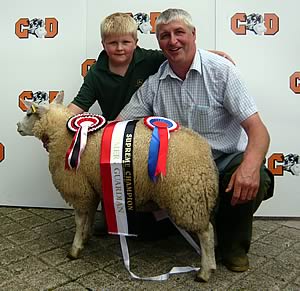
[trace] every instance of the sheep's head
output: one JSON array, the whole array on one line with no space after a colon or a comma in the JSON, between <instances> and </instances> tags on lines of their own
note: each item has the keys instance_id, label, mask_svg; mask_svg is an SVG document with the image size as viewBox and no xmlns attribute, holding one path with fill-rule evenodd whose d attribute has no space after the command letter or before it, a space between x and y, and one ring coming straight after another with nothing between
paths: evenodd
<instances>
[{"instance_id":1,"label":"sheep's head","mask_svg":"<svg viewBox=\"0 0 300 291\"><path fill-rule=\"evenodd\" d=\"M45 104L40 105L32 101L28 100L24 100L23 102L27 109L26 114L26 115L22 120L17 123L17 130L21 136L33 136L34 134L33 130L35 125L37 121L39 121L44 114L49 110L49 105L45 105ZM53 102L54 103L58 104L62 104L63 102L64 92L60 91L57 95Z\"/></svg>"}]
</instances>

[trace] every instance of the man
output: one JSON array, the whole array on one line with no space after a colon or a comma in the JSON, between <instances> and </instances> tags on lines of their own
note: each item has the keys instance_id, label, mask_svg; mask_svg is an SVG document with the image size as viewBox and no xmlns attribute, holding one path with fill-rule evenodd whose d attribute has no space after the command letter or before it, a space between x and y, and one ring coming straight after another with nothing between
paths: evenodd
<instances>
[{"instance_id":1,"label":"man","mask_svg":"<svg viewBox=\"0 0 300 291\"><path fill-rule=\"evenodd\" d=\"M270 140L268 132L260 117L253 99L248 93L234 65L225 59L204 50L196 50L196 30L188 13L180 9L168 9L159 16L156 22L156 34L160 47L167 59L161 66L157 73L149 78L134 95L129 103L120 113L121 119L139 118L151 115L162 116L176 120L182 125L192 128L206 138L212 147L213 155L220 173L220 185L219 202L216 211L216 225L218 245L222 257L222 261L229 270L240 272L245 271L250 267L247 255L251 243L253 215L263 200L273 195L273 178L263 164Z\"/></svg>"}]
</instances>

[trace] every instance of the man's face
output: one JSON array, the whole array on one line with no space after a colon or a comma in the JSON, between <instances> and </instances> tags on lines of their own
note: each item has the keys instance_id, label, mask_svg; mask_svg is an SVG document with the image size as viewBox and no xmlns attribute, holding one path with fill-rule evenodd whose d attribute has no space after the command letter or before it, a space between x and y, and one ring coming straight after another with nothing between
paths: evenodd
<instances>
[{"instance_id":1,"label":"man's face","mask_svg":"<svg viewBox=\"0 0 300 291\"><path fill-rule=\"evenodd\" d=\"M177 20L171 22L167 24L163 24L159 25L158 36L158 41L160 47L171 64L172 65L182 65L186 64L190 65L194 57L196 49L195 38L196 40L195 28L191 29L184 23L181 21Z\"/></svg>"},{"instance_id":2,"label":"man's face","mask_svg":"<svg viewBox=\"0 0 300 291\"><path fill-rule=\"evenodd\" d=\"M107 36L102 42L104 48L109 58L109 62L114 65L126 65L130 63L132 59L134 51L137 45L137 40L134 39L132 35L128 34L129 35L119 35Z\"/></svg>"}]
</instances>

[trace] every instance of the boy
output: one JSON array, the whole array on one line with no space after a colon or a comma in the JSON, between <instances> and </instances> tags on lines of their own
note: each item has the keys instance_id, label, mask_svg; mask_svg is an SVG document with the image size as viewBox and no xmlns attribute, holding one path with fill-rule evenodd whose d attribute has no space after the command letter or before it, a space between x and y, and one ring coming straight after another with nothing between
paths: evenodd
<instances>
[{"instance_id":1,"label":"boy","mask_svg":"<svg viewBox=\"0 0 300 291\"><path fill-rule=\"evenodd\" d=\"M113 120L117 117L121 110L130 100L133 94L149 76L157 72L158 68L165 59L163 52L156 50L147 50L137 46L137 25L134 19L129 15L125 13L114 13L104 19L101 25L101 36L104 49L100 54L96 63L90 69L84 79L84 82L77 95L68 107L76 114L86 111L98 100L103 116L108 120Z\"/></svg>"}]
</instances>

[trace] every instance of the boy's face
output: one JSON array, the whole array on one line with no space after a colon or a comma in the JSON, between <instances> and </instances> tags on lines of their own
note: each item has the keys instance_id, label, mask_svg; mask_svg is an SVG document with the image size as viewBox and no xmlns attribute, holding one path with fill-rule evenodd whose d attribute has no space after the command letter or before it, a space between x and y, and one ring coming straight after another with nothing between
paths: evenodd
<instances>
[{"instance_id":1,"label":"boy's face","mask_svg":"<svg viewBox=\"0 0 300 291\"><path fill-rule=\"evenodd\" d=\"M114 35L105 37L105 38L102 42L104 48L109 58L109 62L112 64L117 65L127 65L131 62L133 55L135 49L137 45L137 40L134 39L133 36L128 34L129 35Z\"/></svg>"}]
</instances>

